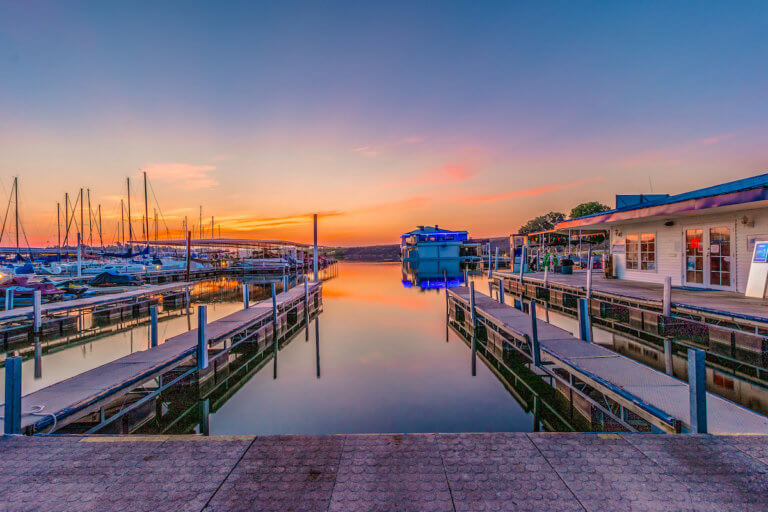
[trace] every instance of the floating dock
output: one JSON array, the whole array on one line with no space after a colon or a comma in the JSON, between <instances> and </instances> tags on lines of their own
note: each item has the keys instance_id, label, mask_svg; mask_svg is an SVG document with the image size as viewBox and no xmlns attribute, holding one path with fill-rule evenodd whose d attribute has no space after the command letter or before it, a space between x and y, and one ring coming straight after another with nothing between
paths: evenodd
<instances>
[{"instance_id":1,"label":"floating dock","mask_svg":"<svg viewBox=\"0 0 768 512\"><path fill-rule=\"evenodd\" d=\"M222 512L253 510L268 512L299 510L310 512L379 510L452 512L472 510L585 511L711 510L750 511L765 510L768 497L768 436L689 436L646 434L457 433L453 434L377 434L361 435L229 437L173 436L45 436L0 438L0 460L2 509L9 512L40 510L72 511L163 510Z\"/></svg>"},{"instance_id":2,"label":"floating dock","mask_svg":"<svg viewBox=\"0 0 768 512\"><path fill-rule=\"evenodd\" d=\"M198 343L198 328L168 339L154 348L134 353L22 397L22 432L31 434L52 425L54 415L59 426L98 409L105 404L130 391L141 383L160 376L195 356ZM273 333L273 320L272 299L267 299L206 325L205 335L209 348L229 340L238 335L256 336L255 342L262 341ZM305 301L305 290L303 284L277 295L277 335L286 330L291 322L290 314L298 315L297 307ZM308 283L308 297L314 309L319 305L320 282ZM43 407L42 411L37 415L23 414L37 409ZM4 407L0 406L0 416Z\"/></svg>"},{"instance_id":3,"label":"floating dock","mask_svg":"<svg viewBox=\"0 0 768 512\"><path fill-rule=\"evenodd\" d=\"M537 319L537 327L542 360L550 376L563 376L563 383L571 389L580 389L583 398L600 398L591 404L602 410L618 406L618 417L625 427L632 427L631 418L640 419L662 431L675 432L690 428L690 394L688 384L598 345L580 340L569 332ZM475 291L476 328L471 324L470 289L464 286L448 290L448 303L450 320L471 335L476 335L499 354L506 348L513 348L530 358L531 353L532 321L530 316L511 306L503 304ZM710 434L768 434L768 418L711 393L707 393L707 417Z\"/></svg>"}]
</instances>

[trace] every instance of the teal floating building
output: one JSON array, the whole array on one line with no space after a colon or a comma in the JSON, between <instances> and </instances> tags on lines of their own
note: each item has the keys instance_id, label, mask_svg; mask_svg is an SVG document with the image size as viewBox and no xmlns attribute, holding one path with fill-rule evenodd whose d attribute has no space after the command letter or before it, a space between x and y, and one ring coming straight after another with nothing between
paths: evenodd
<instances>
[{"instance_id":1,"label":"teal floating building","mask_svg":"<svg viewBox=\"0 0 768 512\"><path fill-rule=\"evenodd\" d=\"M467 231L442 229L436 226L420 226L415 230L401 235L401 260L411 262L428 260L453 259L461 261L475 261L480 259L481 253L481 244L470 240Z\"/></svg>"}]
</instances>

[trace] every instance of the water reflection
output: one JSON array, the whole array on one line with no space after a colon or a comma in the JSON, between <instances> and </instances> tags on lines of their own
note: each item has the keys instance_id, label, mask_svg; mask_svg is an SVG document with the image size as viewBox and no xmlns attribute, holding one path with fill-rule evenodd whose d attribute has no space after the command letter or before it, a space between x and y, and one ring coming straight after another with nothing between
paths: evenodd
<instances>
[{"instance_id":1,"label":"water reflection","mask_svg":"<svg viewBox=\"0 0 768 512\"><path fill-rule=\"evenodd\" d=\"M461 263L459 259L441 259L437 260L419 260L414 262L408 261L404 262L402 268L402 283L405 288L411 288L415 286L423 290L430 289L438 289L459 286L465 283L464 267Z\"/></svg>"}]
</instances>

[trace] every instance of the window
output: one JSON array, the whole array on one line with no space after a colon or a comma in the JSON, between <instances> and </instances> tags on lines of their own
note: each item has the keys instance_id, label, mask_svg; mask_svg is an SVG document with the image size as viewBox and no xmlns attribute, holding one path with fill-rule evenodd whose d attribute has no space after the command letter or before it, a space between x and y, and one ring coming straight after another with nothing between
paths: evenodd
<instances>
[{"instance_id":1,"label":"window","mask_svg":"<svg viewBox=\"0 0 768 512\"><path fill-rule=\"evenodd\" d=\"M626 268L629 270L647 270L656 271L655 258L655 234L650 233L644 234L635 234L627 235L626 240Z\"/></svg>"}]
</instances>

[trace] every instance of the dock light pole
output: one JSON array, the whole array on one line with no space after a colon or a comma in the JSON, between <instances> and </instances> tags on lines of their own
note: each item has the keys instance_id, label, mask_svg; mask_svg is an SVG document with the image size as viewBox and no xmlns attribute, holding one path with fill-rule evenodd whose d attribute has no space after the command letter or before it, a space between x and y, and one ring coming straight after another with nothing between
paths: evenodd
<instances>
[{"instance_id":1,"label":"dock light pole","mask_svg":"<svg viewBox=\"0 0 768 512\"><path fill-rule=\"evenodd\" d=\"M197 367L199 371L207 368L209 363L208 352L208 348L206 336L207 312L207 305L198 305L198 334L197 357Z\"/></svg>"},{"instance_id":2,"label":"dock light pole","mask_svg":"<svg viewBox=\"0 0 768 512\"><path fill-rule=\"evenodd\" d=\"M474 282L470 282L470 304L472 328L471 349L471 363L472 377L476 376L476 353L477 349L476 344L476 324L477 326L476 318L475 299Z\"/></svg>"},{"instance_id":3,"label":"dock light pole","mask_svg":"<svg viewBox=\"0 0 768 512\"><path fill-rule=\"evenodd\" d=\"M149 309L150 317L150 347L158 347L158 311L157 306L152 305Z\"/></svg>"},{"instance_id":4,"label":"dock light pole","mask_svg":"<svg viewBox=\"0 0 768 512\"><path fill-rule=\"evenodd\" d=\"M313 259L314 281L317 282L318 280L318 237L317 232L318 234L317 214L313 214L314 236L313 255Z\"/></svg>"},{"instance_id":5,"label":"dock light pole","mask_svg":"<svg viewBox=\"0 0 768 512\"><path fill-rule=\"evenodd\" d=\"M243 287L243 309L249 309L249 284L244 282Z\"/></svg>"},{"instance_id":6,"label":"dock light pole","mask_svg":"<svg viewBox=\"0 0 768 512\"><path fill-rule=\"evenodd\" d=\"M667 316L667 317L671 316L671 277L667 275L664 279L663 298L663 315Z\"/></svg>"},{"instance_id":7,"label":"dock light pole","mask_svg":"<svg viewBox=\"0 0 768 512\"><path fill-rule=\"evenodd\" d=\"M18 356L6 358L5 363L5 395L4 418L4 434L21 434L21 369L22 358Z\"/></svg>"},{"instance_id":8,"label":"dock light pole","mask_svg":"<svg viewBox=\"0 0 768 512\"><path fill-rule=\"evenodd\" d=\"M588 249L587 267L586 284L586 297L591 299L592 281L592 249L591 244Z\"/></svg>"},{"instance_id":9,"label":"dock light pole","mask_svg":"<svg viewBox=\"0 0 768 512\"><path fill-rule=\"evenodd\" d=\"M589 302L587 298L578 299L578 315L579 337L580 339L589 343L591 342L591 320L589 316Z\"/></svg>"},{"instance_id":10,"label":"dock light pole","mask_svg":"<svg viewBox=\"0 0 768 512\"><path fill-rule=\"evenodd\" d=\"M706 380L705 352L699 349L688 348L688 375L690 395L690 416L691 432L699 434L707 432Z\"/></svg>"},{"instance_id":11,"label":"dock light pole","mask_svg":"<svg viewBox=\"0 0 768 512\"><path fill-rule=\"evenodd\" d=\"M540 347L538 335L538 330L536 308L536 304L535 300L530 300L529 307L531 322L531 336L530 340L531 344L531 353L534 366L541 367Z\"/></svg>"}]
</instances>

